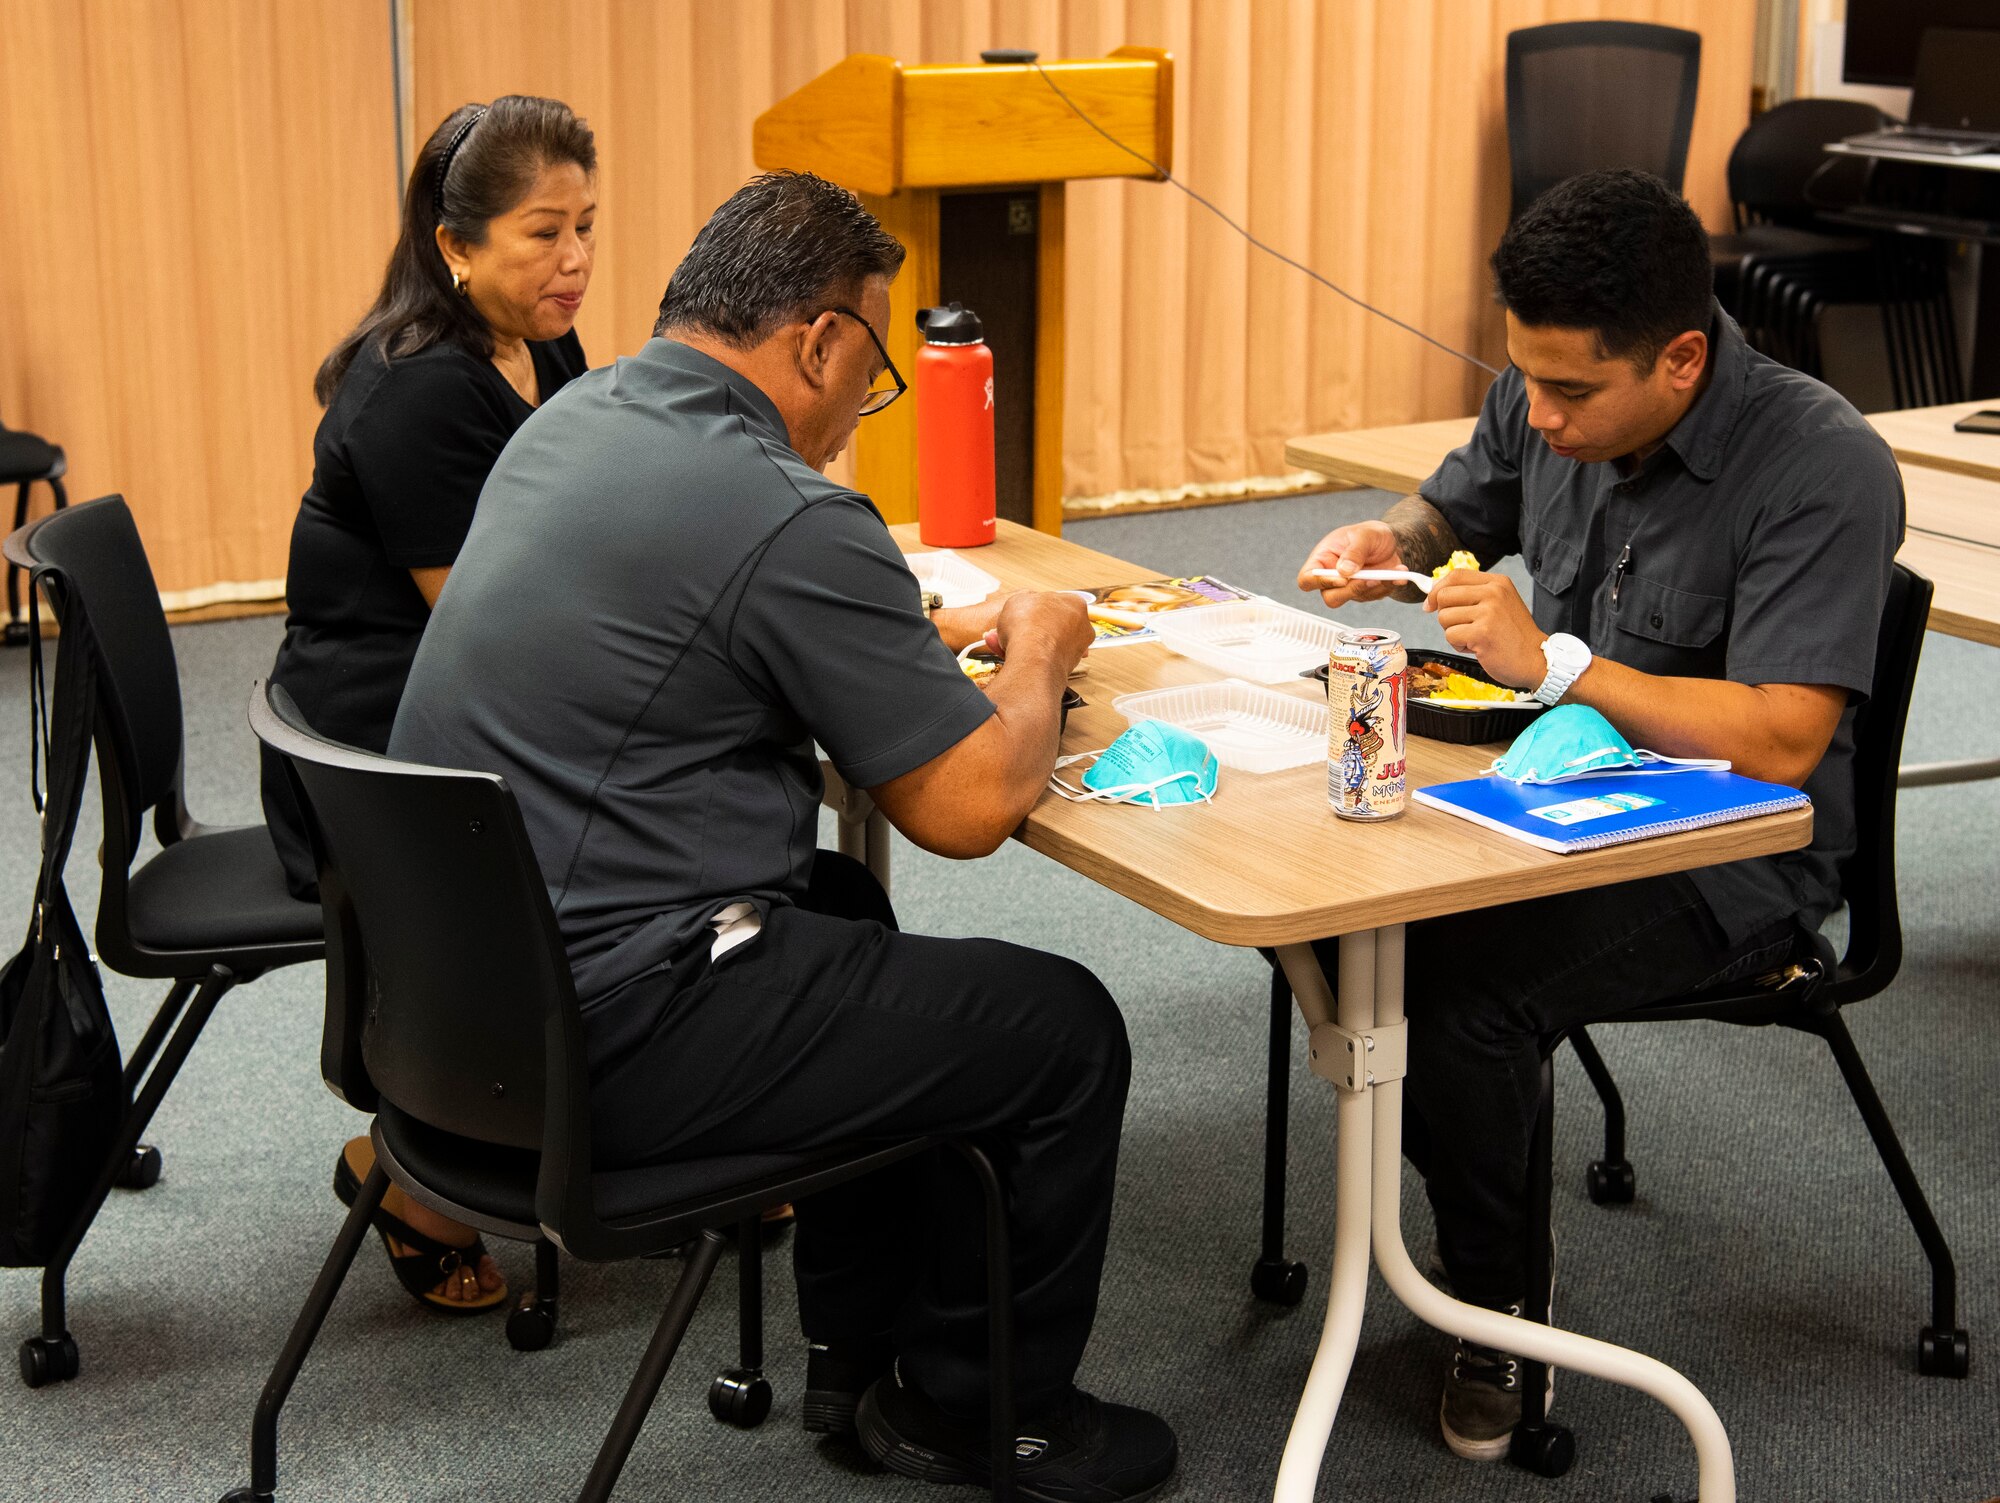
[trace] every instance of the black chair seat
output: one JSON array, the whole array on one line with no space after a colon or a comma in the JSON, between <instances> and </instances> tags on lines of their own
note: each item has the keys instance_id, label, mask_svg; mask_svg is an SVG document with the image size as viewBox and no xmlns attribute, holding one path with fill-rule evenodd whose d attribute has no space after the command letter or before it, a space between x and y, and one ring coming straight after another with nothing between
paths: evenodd
<instances>
[{"instance_id":1,"label":"black chair seat","mask_svg":"<svg viewBox=\"0 0 2000 1503\"><path fill-rule=\"evenodd\" d=\"M30 433L0 427L0 484L16 484L28 481L37 481L63 472L63 450Z\"/></svg>"},{"instance_id":2,"label":"black chair seat","mask_svg":"<svg viewBox=\"0 0 2000 1503\"><path fill-rule=\"evenodd\" d=\"M321 906L292 898L271 837L264 826L256 825L191 836L167 847L131 874L127 898L130 935L142 946L153 951L235 951L262 946L314 942L322 936Z\"/></svg>"},{"instance_id":3,"label":"black chair seat","mask_svg":"<svg viewBox=\"0 0 2000 1503\"><path fill-rule=\"evenodd\" d=\"M1782 257L1786 258L1868 253L1873 243L1865 236L1832 233L1789 226L1764 224L1752 226L1740 232L1719 234L1710 237L1711 264L1718 268L1737 265L1750 256Z\"/></svg>"},{"instance_id":4,"label":"black chair seat","mask_svg":"<svg viewBox=\"0 0 2000 1503\"><path fill-rule=\"evenodd\" d=\"M425 1124L384 1099L378 1102L377 1124L391 1158L414 1182L494 1220L514 1223L525 1237L538 1236L535 1192L541 1157L535 1152L484 1143ZM818 1166L840 1163L867 1149L857 1148L842 1152L736 1155L592 1173L591 1184L598 1214L608 1222L669 1219L681 1208L698 1221L715 1201L751 1195L759 1182L795 1181ZM701 1228L698 1224L662 1237L663 1246L677 1243Z\"/></svg>"}]
</instances>

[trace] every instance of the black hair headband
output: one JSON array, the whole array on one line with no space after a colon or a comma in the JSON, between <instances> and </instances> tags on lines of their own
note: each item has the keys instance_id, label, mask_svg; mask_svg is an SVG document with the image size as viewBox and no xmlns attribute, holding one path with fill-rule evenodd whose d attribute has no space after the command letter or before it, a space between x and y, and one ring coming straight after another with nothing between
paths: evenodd
<instances>
[{"instance_id":1,"label":"black hair headband","mask_svg":"<svg viewBox=\"0 0 2000 1503\"><path fill-rule=\"evenodd\" d=\"M487 107L478 107L456 131L441 154L434 181L433 199L437 218L442 221L445 208L444 194L446 178L455 155L471 131L485 115Z\"/></svg>"}]
</instances>

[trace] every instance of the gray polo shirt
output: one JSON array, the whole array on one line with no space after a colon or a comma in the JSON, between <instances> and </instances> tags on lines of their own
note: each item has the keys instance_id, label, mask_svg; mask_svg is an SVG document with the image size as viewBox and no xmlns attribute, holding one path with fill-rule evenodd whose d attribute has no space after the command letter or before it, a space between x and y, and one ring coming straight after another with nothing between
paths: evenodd
<instances>
[{"instance_id":1,"label":"gray polo shirt","mask_svg":"<svg viewBox=\"0 0 2000 1503\"><path fill-rule=\"evenodd\" d=\"M1528 425L1524 378L1511 366L1490 386L1471 442L1451 455L1419 489L1484 565L1519 553L1534 582L1532 612L1543 630L1577 635L1598 655L1654 675L1841 686L1851 699L1825 756L1803 786L1815 804L1814 841L1807 850L1699 870L1690 874L1732 943L1794 914L1815 925L1839 905L1836 865L1855 849L1852 708L1868 695L1891 562L1904 534L1901 476L1889 449L1852 407L1831 389L1748 348L1736 324L1717 307L1712 327L1710 384L1654 454L1628 476L1612 465L1559 458Z\"/></svg>"},{"instance_id":2,"label":"gray polo shirt","mask_svg":"<svg viewBox=\"0 0 2000 1503\"><path fill-rule=\"evenodd\" d=\"M791 449L780 413L756 385L691 347L655 337L635 356L577 378L525 422L499 457L410 673L389 747L399 759L500 772L518 798L595 1035L638 1027L638 1020L591 1018L613 990L686 954L717 910L744 899L766 912L803 892L814 853L821 782L814 742L853 785L874 787L922 765L976 729L993 712L922 613L918 586L870 500L818 474Z\"/></svg>"}]
</instances>

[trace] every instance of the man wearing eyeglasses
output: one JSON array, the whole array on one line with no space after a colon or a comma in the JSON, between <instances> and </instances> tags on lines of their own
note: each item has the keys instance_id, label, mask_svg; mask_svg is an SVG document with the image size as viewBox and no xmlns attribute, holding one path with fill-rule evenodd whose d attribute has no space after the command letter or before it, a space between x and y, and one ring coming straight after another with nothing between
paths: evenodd
<instances>
[{"instance_id":1,"label":"man wearing eyeglasses","mask_svg":"<svg viewBox=\"0 0 2000 1503\"><path fill-rule=\"evenodd\" d=\"M869 499L823 476L857 427L904 391L881 340L904 251L847 191L807 174L755 178L715 213L671 278L654 336L638 354L575 380L522 426L496 464L418 653L389 746L393 757L502 773L522 808L576 977L591 1064L594 1150L605 1168L924 1135L970 1135L990 1150L1011 1213L1019 1479L1025 1497L1106 1501L1152 1493L1175 1469L1173 1432L1148 1412L1096 1401L1073 1382L1096 1311L1129 1068L1123 1017L1099 981L1074 961L998 941L907 936L867 870L815 846L821 779L814 744L916 845L961 859L994 851L1040 797L1057 751L1063 683L1092 640L1081 599L1022 591L982 610L926 615L913 577ZM850 1431L888 1468L939 1482L985 1483L988 1382L982 1196L955 1157L918 1158L800 1204L796 1264L808 1356L805 1428ZM953 650L992 631L1006 657L984 693L958 669Z\"/></svg>"}]
</instances>

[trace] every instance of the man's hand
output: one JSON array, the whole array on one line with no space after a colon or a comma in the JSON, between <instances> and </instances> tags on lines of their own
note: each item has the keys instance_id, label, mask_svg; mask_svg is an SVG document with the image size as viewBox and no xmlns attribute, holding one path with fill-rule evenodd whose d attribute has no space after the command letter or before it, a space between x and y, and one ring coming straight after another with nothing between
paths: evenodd
<instances>
[{"instance_id":1,"label":"man's hand","mask_svg":"<svg viewBox=\"0 0 2000 1503\"><path fill-rule=\"evenodd\" d=\"M1076 667L1095 640L1084 599L1070 592L1020 591L1005 598L987 640L1006 657L1010 665L1034 659L1050 660L1059 666L1058 681Z\"/></svg>"},{"instance_id":2,"label":"man's hand","mask_svg":"<svg viewBox=\"0 0 2000 1503\"><path fill-rule=\"evenodd\" d=\"M1299 570L1298 585L1302 591L1318 591L1328 607L1384 599L1399 589L1395 581L1351 580L1352 573L1362 568L1404 568L1394 533L1385 522L1374 519L1339 528L1326 535L1311 551ZM1337 585L1317 576L1313 570L1332 569L1349 578Z\"/></svg>"},{"instance_id":3,"label":"man's hand","mask_svg":"<svg viewBox=\"0 0 2000 1503\"><path fill-rule=\"evenodd\" d=\"M940 608L932 613L932 620L946 646L955 654L971 644L989 636L995 629L1003 606L1014 592L997 592L981 603L973 606Z\"/></svg>"},{"instance_id":4,"label":"man's hand","mask_svg":"<svg viewBox=\"0 0 2000 1503\"><path fill-rule=\"evenodd\" d=\"M996 713L961 741L910 772L869 790L878 808L910 840L933 853L961 859L989 854L1016 828L1042 794L1059 746L1063 681L1090 646L1094 636L1082 598L1065 592L1021 592L1001 602L990 639L1006 658L985 689Z\"/></svg>"},{"instance_id":5,"label":"man's hand","mask_svg":"<svg viewBox=\"0 0 2000 1503\"><path fill-rule=\"evenodd\" d=\"M1540 646L1548 634L1538 625L1509 577L1460 569L1448 573L1433 589L1424 608L1437 616L1450 645L1477 658L1484 672L1498 684L1531 691L1541 684L1548 668Z\"/></svg>"}]
</instances>

